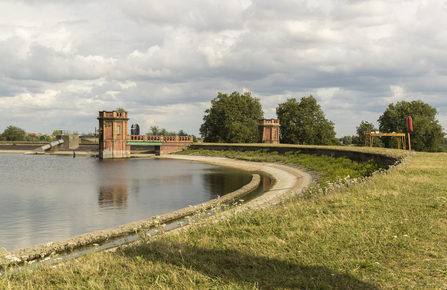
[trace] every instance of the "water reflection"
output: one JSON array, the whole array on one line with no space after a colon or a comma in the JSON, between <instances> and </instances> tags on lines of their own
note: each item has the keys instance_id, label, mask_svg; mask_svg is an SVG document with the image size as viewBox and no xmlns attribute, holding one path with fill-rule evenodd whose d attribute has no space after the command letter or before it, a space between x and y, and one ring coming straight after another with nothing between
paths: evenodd
<instances>
[{"instance_id":1,"label":"water reflection","mask_svg":"<svg viewBox=\"0 0 447 290\"><path fill-rule=\"evenodd\" d=\"M217 169L210 169L205 173L201 175L202 183L203 187L206 188L209 194L208 198L213 199L217 197L217 195L223 195L234 191L249 183L252 178L251 174L241 174L241 172L230 172L224 175L223 175L221 171Z\"/></svg>"},{"instance_id":2,"label":"water reflection","mask_svg":"<svg viewBox=\"0 0 447 290\"><path fill-rule=\"evenodd\" d=\"M92 158L70 158L59 156L47 156L8 154L0 154L0 248L5 247L8 251L65 238L97 230L105 229L148 218L192 205L201 203L235 190L250 182L251 178L250 172L195 162L178 160L133 159L121 160L100 160Z\"/></svg>"},{"instance_id":3,"label":"water reflection","mask_svg":"<svg viewBox=\"0 0 447 290\"><path fill-rule=\"evenodd\" d=\"M110 208L125 209L127 204L128 192L128 186L124 184L119 185L109 186L100 187L98 198L98 202L101 208Z\"/></svg>"},{"instance_id":4,"label":"water reflection","mask_svg":"<svg viewBox=\"0 0 447 290\"><path fill-rule=\"evenodd\" d=\"M267 177L263 178L262 177L261 184L262 186L262 190L265 191L271 187L273 182L271 181L273 180Z\"/></svg>"},{"instance_id":5,"label":"water reflection","mask_svg":"<svg viewBox=\"0 0 447 290\"><path fill-rule=\"evenodd\" d=\"M130 164L129 160L121 159L119 160L101 160L98 162L97 177L98 182L99 180L98 203L101 209L127 209L127 201L129 193L129 175L131 175L130 170Z\"/></svg>"},{"instance_id":6,"label":"water reflection","mask_svg":"<svg viewBox=\"0 0 447 290\"><path fill-rule=\"evenodd\" d=\"M162 176L162 178L160 178L160 184L163 185L175 185L188 184L192 182L193 180L193 174L185 174L183 175L178 175L166 176Z\"/></svg>"}]
</instances>

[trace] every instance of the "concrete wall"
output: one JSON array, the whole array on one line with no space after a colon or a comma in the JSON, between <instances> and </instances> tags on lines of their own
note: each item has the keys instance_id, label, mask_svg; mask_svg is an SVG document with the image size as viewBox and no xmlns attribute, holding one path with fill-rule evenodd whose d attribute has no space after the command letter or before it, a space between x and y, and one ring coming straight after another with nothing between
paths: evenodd
<instances>
[{"instance_id":1,"label":"concrete wall","mask_svg":"<svg viewBox=\"0 0 447 290\"><path fill-rule=\"evenodd\" d=\"M276 151L281 154L292 151L292 152L299 151L305 154L312 154L325 155L333 157L338 157L345 156L349 158L358 162L366 162L372 159L387 166L395 164L398 160L392 157L386 155L380 154L363 152L355 151L341 150L325 148L305 147L297 147L284 145L280 146L269 146L257 145L251 146L240 144L242 145L226 144L210 144L203 143L199 144L194 144L189 147L193 149L218 150L234 150L255 151L260 150L267 149L272 152Z\"/></svg>"},{"instance_id":2,"label":"concrete wall","mask_svg":"<svg viewBox=\"0 0 447 290\"><path fill-rule=\"evenodd\" d=\"M182 149L186 149L193 143L191 142L176 142L171 144L169 143L163 143L163 146L161 146L160 151L160 153L164 154L169 153L180 151L184 150Z\"/></svg>"},{"instance_id":3,"label":"concrete wall","mask_svg":"<svg viewBox=\"0 0 447 290\"><path fill-rule=\"evenodd\" d=\"M79 148L79 143L80 143L78 135L60 135L56 137L57 140L61 139L64 140L64 143L58 146L59 147L58 149L63 151L74 150L78 148Z\"/></svg>"}]
</instances>

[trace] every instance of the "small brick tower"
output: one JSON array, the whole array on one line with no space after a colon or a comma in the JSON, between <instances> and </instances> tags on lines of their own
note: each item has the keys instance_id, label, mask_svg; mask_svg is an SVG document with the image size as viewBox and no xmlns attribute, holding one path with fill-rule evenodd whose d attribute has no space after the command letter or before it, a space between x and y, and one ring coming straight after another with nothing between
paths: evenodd
<instances>
[{"instance_id":1,"label":"small brick tower","mask_svg":"<svg viewBox=\"0 0 447 290\"><path fill-rule=\"evenodd\" d=\"M125 158L130 157L130 146L127 144L128 140L128 113L124 111L123 112L115 111L100 111L98 116L100 133L99 142L99 158Z\"/></svg>"},{"instance_id":2,"label":"small brick tower","mask_svg":"<svg viewBox=\"0 0 447 290\"><path fill-rule=\"evenodd\" d=\"M280 143L279 138L279 129L280 125L278 119L260 119L262 120L258 120L258 143L269 143L278 144Z\"/></svg>"}]
</instances>

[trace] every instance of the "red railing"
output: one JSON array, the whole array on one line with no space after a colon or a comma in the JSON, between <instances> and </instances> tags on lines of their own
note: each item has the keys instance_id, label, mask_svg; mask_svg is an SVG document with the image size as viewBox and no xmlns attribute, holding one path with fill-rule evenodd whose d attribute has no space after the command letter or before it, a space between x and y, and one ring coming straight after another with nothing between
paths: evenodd
<instances>
[{"instance_id":1,"label":"red railing","mask_svg":"<svg viewBox=\"0 0 447 290\"><path fill-rule=\"evenodd\" d=\"M144 135L129 135L131 141L153 142L192 142L194 137L190 136L164 136Z\"/></svg>"},{"instance_id":2,"label":"red railing","mask_svg":"<svg viewBox=\"0 0 447 290\"><path fill-rule=\"evenodd\" d=\"M277 119L261 119L263 120L258 120L258 124L262 125L263 124L279 124L279 120Z\"/></svg>"},{"instance_id":3,"label":"red railing","mask_svg":"<svg viewBox=\"0 0 447 290\"><path fill-rule=\"evenodd\" d=\"M127 112L108 111L107 111L100 111L99 113L99 117L110 117L123 118L127 118L128 115Z\"/></svg>"}]
</instances>

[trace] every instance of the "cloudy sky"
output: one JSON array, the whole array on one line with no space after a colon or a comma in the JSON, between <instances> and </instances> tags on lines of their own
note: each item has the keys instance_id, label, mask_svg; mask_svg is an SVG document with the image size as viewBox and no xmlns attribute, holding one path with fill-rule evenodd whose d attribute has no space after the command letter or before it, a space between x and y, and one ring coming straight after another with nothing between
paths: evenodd
<instances>
[{"instance_id":1,"label":"cloudy sky","mask_svg":"<svg viewBox=\"0 0 447 290\"><path fill-rule=\"evenodd\" d=\"M275 108L288 99L312 95L316 97L328 119L334 122L337 136L355 134L355 128L363 119L377 125L377 120L390 103L420 99L439 110L438 118L443 128L447 128L447 99L445 95L447 84L447 2L438 0L392 0L380 1L344 0L187 0L98 0L94 1L78 0L0 0L0 133L9 125L19 126L29 132L51 133L58 129L94 132L98 111L122 107L129 111L130 123L138 123L145 134L154 125L173 131L183 130L198 135L204 112L218 92L249 91L260 99L267 119L276 117Z\"/></svg>"}]
</instances>

